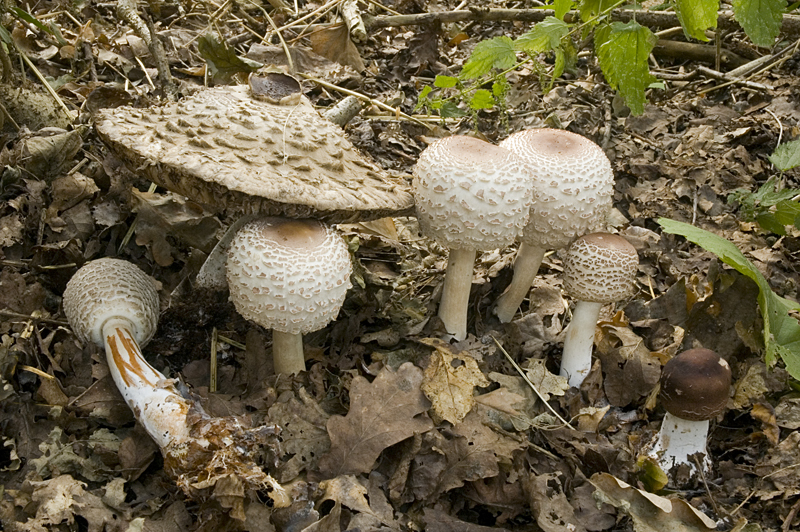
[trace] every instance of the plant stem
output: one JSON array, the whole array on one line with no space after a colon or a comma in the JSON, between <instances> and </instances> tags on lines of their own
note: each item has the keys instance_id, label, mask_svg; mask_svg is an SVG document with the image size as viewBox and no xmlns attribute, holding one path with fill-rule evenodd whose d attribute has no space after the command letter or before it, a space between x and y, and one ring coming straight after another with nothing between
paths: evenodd
<instances>
[{"instance_id":1,"label":"plant stem","mask_svg":"<svg viewBox=\"0 0 800 532\"><path fill-rule=\"evenodd\" d=\"M467 335L467 318L469 298L473 275L473 271L476 254L476 249L455 248L450 250L441 300L438 315L442 320L447 331L454 338L459 341L465 339Z\"/></svg>"}]
</instances>

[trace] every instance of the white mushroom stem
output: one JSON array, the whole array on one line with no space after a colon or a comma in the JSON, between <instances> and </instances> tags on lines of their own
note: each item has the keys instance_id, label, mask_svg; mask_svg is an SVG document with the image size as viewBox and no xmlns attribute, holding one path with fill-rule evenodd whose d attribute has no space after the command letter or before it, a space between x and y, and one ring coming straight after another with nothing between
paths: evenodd
<instances>
[{"instance_id":1,"label":"white mushroom stem","mask_svg":"<svg viewBox=\"0 0 800 532\"><path fill-rule=\"evenodd\" d=\"M191 405L177 391L172 381L156 370L145 360L132 332L132 326L128 320L120 318L112 318L105 323L103 328L106 356L112 377L123 397L147 432L162 449L168 449L184 444L190 440L190 430L186 420Z\"/></svg>"},{"instance_id":2,"label":"white mushroom stem","mask_svg":"<svg viewBox=\"0 0 800 532\"><path fill-rule=\"evenodd\" d=\"M304 355L302 333L294 334L273 330L273 364L275 374L283 374L288 375L301 373L306 370Z\"/></svg>"},{"instance_id":3,"label":"white mushroom stem","mask_svg":"<svg viewBox=\"0 0 800 532\"><path fill-rule=\"evenodd\" d=\"M650 454L658 460L660 467L666 472L676 465L689 464L696 471L696 462L690 457L698 453L705 455L701 461L704 470L710 469L711 463L708 457L706 444L709 427L709 420L693 421L682 419L668 412L663 419L657 442Z\"/></svg>"},{"instance_id":4,"label":"white mushroom stem","mask_svg":"<svg viewBox=\"0 0 800 532\"><path fill-rule=\"evenodd\" d=\"M511 283L499 298L495 310L497 316L502 323L507 323L512 320L522 302L529 292L540 267L546 251L544 248L521 242L514 263L514 271Z\"/></svg>"},{"instance_id":5,"label":"white mushroom stem","mask_svg":"<svg viewBox=\"0 0 800 532\"><path fill-rule=\"evenodd\" d=\"M567 377L570 387L580 387L592 367L592 353L594 341L595 330L600 311L603 305L602 303L583 301L576 302L571 321L567 328L560 371L560 375Z\"/></svg>"},{"instance_id":6,"label":"white mushroom stem","mask_svg":"<svg viewBox=\"0 0 800 532\"><path fill-rule=\"evenodd\" d=\"M438 315L442 320L447 331L454 338L459 341L465 339L467 335L467 318L469 299L473 276L474 262L477 254L475 249L463 248L452 248L450 250Z\"/></svg>"}]
</instances>

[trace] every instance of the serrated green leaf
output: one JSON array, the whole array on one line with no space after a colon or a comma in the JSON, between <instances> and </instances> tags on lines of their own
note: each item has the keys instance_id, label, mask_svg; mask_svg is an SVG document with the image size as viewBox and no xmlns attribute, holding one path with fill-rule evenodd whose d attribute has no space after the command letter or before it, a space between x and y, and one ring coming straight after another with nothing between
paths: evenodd
<instances>
[{"instance_id":1,"label":"serrated green leaf","mask_svg":"<svg viewBox=\"0 0 800 532\"><path fill-rule=\"evenodd\" d=\"M504 98L508 91L510 87L508 80L504 77L500 77L492 83L492 94L498 99Z\"/></svg>"},{"instance_id":2,"label":"serrated green leaf","mask_svg":"<svg viewBox=\"0 0 800 532\"><path fill-rule=\"evenodd\" d=\"M441 105L440 110L440 114L442 118L460 118L466 116L467 112L458 107L457 104L451 101L444 101Z\"/></svg>"},{"instance_id":3,"label":"serrated green leaf","mask_svg":"<svg viewBox=\"0 0 800 532\"><path fill-rule=\"evenodd\" d=\"M781 236L786 235L785 224L781 224L774 213L770 212L757 215L755 219L760 227L764 230Z\"/></svg>"},{"instance_id":4,"label":"serrated green leaf","mask_svg":"<svg viewBox=\"0 0 800 532\"><path fill-rule=\"evenodd\" d=\"M263 65L257 62L245 58L241 58L237 56L234 49L225 43L220 42L214 34L207 34L198 38L198 50L201 56L206 62L212 76L215 81L229 82L234 75L238 73L250 73L255 71Z\"/></svg>"},{"instance_id":5,"label":"serrated green leaf","mask_svg":"<svg viewBox=\"0 0 800 532\"><path fill-rule=\"evenodd\" d=\"M790 225L794 225L795 221L800 215L800 203L789 199L778 202L775 206L775 217L778 222L784 226ZM792 192L799 192L796 190L792 190Z\"/></svg>"},{"instance_id":6,"label":"serrated green leaf","mask_svg":"<svg viewBox=\"0 0 800 532\"><path fill-rule=\"evenodd\" d=\"M686 36L692 38L702 41L709 41L704 32L708 29L713 29L717 27L717 15L719 8L719 0L676 0L675 5L676 14Z\"/></svg>"},{"instance_id":7,"label":"serrated green leaf","mask_svg":"<svg viewBox=\"0 0 800 532\"><path fill-rule=\"evenodd\" d=\"M434 85L440 88L451 88L456 86L458 82L457 78L450 76L440 75L435 76Z\"/></svg>"},{"instance_id":8,"label":"serrated green leaf","mask_svg":"<svg viewBox=\"0 0 800 532\"><path fill-rule=\"evenodd\" d=\"M514 43L515 49L533 55L557 49L561 43L561 39L569 33L569 25L554 17L550 16L538 23L528 32L520 36Z\"/></svg>"},{"instance_id":9,"label":"serrated green leaf","mask_svg":"<svg viewBox=\"0 0 800 532\"><path fill-rule=\"evenodd\" d=\"M769 156L769 160L781 171L787 171L793 168L800 166L800 139L785 143L778 146L772 155Z\"/></svg>"},{"instance_id":10,"label":"serrated green leaf","mask_svg":"<svg viewBox=\"0 0 800 532\"><path fill-rule=\"evenodd\" d=\"M423 106L430 105L431 102L428 98L428 96L433 90L431 86L426 85L423 89L418 96L417 104L415 105L414 110L415 112L422 108Z\"/></svg>"},{"instance_id":11,"label":"serrated green leaf","mask_svg":"<svg viewBox=\"0 0 800 532\"><path fill-rule=\"evenodd\" d=\"M786 0L732 0L734 17L754 44L763 47L771 47L779 33L783 15L787 4Z\"/></svg>"},{"instance_id":12,"label":"serrated green leaf","mask_svg":"<svg viewBox=\"0 0 800 532\"><path fill-rule=\"evenodd\" d=\"M516 56L513 45L513 41L508 37L502 36L486 40L477 44L470 57L463 67L459 77L463 79L476 79L490 72L493 67L502 70L510 69L516 62Z\"/></svg>"},{"instance_id":13,"label":"serrated green leaf","mask_svg":"<svg viewBox=\"0 0 800 532\"><path fill-rule=\"evenodd\" d=\"M595 33L595 48L603 74L611 87L619 92L634 115L643 114L645 99L645 89L657 79L649 73L648 58L656 42L656 38L649 29L632 21L627 23L616 22L599 27Z\"/></svg>"},{"instance_id":14,"label":"serrated green leaf","mask_svg":"<svg viewBox=\"0 0 800 532\"><path fill-rule=\"evenodd\" d=\"M554 0L553 5L555 19L556 18L563 21L565 16L572 8L576 3L572 0Z\"/></svg>"},{"instance_id":15,"label":"serrated green leaf","mask_svg":"<svg viewBox=\"0 0 800 532\"><path fill-rule=\"evenodd\" d=\"M495 99L490 91L483 89L477 89L470 100L470 108L474 110L487 109L493 108L495 104Z\"/></svg>"},{"instance_id":16,"label":"serrated green leaf","mask_svg":"<svg viewBox=\"0 0 800 532\"><path fill-rule=\"evenodd\" d=\"M800 304L779 296L772 291L767 281L761 273L733 243L719 236L688 224L660 217L658 222L665 232L680 235L718 256L722 261L757 283L759 290L758 301L764 324L765 359L768 364L773 364L778 358L782 359L790 375L795 379L800 379L800 323L788 313L800 310Z\"/></svg>"},{"instance_id":17,"label":"serrated green leaf","mask_svg":"<svg viewBox=\"0 0 800 532\"><path fill-rule=\"evenodd\" d=\"M620 3L619 0L581 0L578 5L580 17L583 22L588 22L601 13L614 6ZM593 24L597 24L598 20L594 19Z\"/></svg>"}]
</instances>

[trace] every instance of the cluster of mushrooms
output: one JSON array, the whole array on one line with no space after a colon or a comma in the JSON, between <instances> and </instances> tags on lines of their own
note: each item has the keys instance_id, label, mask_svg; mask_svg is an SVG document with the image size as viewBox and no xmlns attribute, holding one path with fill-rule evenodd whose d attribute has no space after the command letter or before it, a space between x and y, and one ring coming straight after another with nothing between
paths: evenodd
<instances>
[{"instance_id":1,"label":"cluster of mushrooms","mask_svg":"<svg viewBox=\"0 0 800 532\"><path fill-rule=\"evenodd\" d=\"M634 246L618 235L600 232L611 203L613 175L609 161L597 145L578 135L561 130L539 129L518 132L497 146L468 136L452 136L432 143L421 155L414 171L413 198L400 177L391 176L360 157L337 128L321 118L294 86L279 77L267 83L267 95L254 99L241 87L214 88L156 110L116 109L101 112L96 125L100 136L116 154L157 183L202 203L258 215L242 219L227 249L226 274L231 299L240 315L273 331L273 362L276 373L293 374L305 371L302 335L320 329L337 316L350 286L351 262L347 247L330 223L371 219L416 211L422 233L450 249L439 312L449 339L466 339L468 303L476 251L502 248L520 239L512 283L496 303L495 312L501 322L511 322L527 295L546 251L569 246L564 257L564 288L577 302L566 335L561 371L571 386L579 387L591 369L595 328L601 306L632 295L639 260ZM164 453L166 468L189 496L213 491L215 481L232 473L246 487L268 490L276 507L290 504L290 497L282 487L254 463L262 447L273 445L276 427L245 428L234 418L211 418L170 380L147 363L140 350L154 334L159 312L158 296L148 275L128 262L106 258L87 263L73 276L64 294L64 311L78 339L104 348L114 381L137 418ZM676 357L664 367L661 394L668 413L652 452L666 470L704 452L708 421L725 408L731 373L724 360L708 350L692 350Z\"/></svg>"}]
</instances>

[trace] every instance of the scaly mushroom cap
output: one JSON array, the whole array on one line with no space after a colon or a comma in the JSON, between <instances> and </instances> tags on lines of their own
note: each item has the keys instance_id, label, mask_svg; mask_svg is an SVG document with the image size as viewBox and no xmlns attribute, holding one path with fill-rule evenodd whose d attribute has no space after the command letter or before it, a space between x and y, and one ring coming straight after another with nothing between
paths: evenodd
<instances>
[{"instance_id":1,"label":"scaly mushroom cap","mask_svg":"<svg viewBox=\"0 0 800 532\"><path fill-rule=\"evenodd\" d=\"M239 313L244 317L264 327L291 334L306 333L321 329L336 317L349 289L352 267L348 250L342 238L329 226L314 220L295 220L279 218L261 218L248 223L241 228L231 243L227 264L227 276L230 289L230 297Z\"/></svg>"},{"instance_id":2,"label":"scaly mushroom cap","mask_svg":"<svg viewBox=\"0 0 800 532\"><path fill-rule=\"evenodd\" d=\"M156 329L159 311L159 303L158 294L150 277L136 266L126 261L112 258L102 258L87 263L76 272L68 283L63 295L63 305L66 316L76 336L84 343L93 343L101 347L104 345L103 327L109 319L120 318L128 320L131 325L131 331L139 346L145 345L152 337Z\"/></svg>"},{"instance_id":3,"label":"scaly mushroom cap","mask_svg":"<svg viewBox=\"0 0 800 532\"><path fill-rule=\"evenodd\" d=\"M434 142L422 152L415 168L413 185L418 219L423 233L450 248L467 248L481 250L495 249L512 243L527 221L531 195L529 178L523 170L521 160L509 151L476 138L464 136L452 136Z\"/></svg>"},{"instance_id":4,"label":"scaly mushroom cap","mask_svg":"<svg viewBox=\"0 0 800 532\"><path fill-rule=\"evenodd\" d=\"M631 295L635 287L635 277L638 267L639 259L635 248L624 237L607 233L593 233L579 238L571 244L565 255L563 281L565 291L575 299L606 304L620 300Z\"/></svg>"},{"instance_id":5,"label":"scaly mushroom cap","mask_svg":"<svg viewBox=\"0 0 800 532\"><path fill-rule=\"evenodd\" d=\"M225 86L202 90L194 95L160 107L141 109L126 107L101 110L96 117L96 129L100 137L118 157L137 173L168 189L220 210L297 218L312 217L334 222L368 220L410 211L414 201L406 180L389 174L361 156L343 134L341 129L319 115L307 99L298 92L294 98L272 82L266 88L253 80L255 89L274 97L266 100L255 99L247 86Z\"/></svg>"},{"instance_id":6,"label":"scaly mushroom cap","mask_svg":"<svg viewBox=\"0 0 800 532\"><path fill-rule=\"evenodd\" d=\"M729 364L715 352L705 348L698 348L683 352L669 360L663 368L661 378L660 400L667 411L676 417L691 421L700 421L712 419L724 409L728 401L731 383L731 372Z\"/></svg>"},{"instance_id":7,"label":"scaly mushroom cap","mask_svg":"<svg viewBox=\"0 0 800 532\"><path fill-rule=\"evenodd\" d=\"M610 162L600 147L582 136L563 130L543 128L516 132L502 142L500 146L509 149L525 161L526 167L533 177L533 198L528 225L523 230L522 241L543 249L561 249L578 236L602 229L605 224L605 217L611 206L614 177Z\"/></svg>"}]
</instances>

